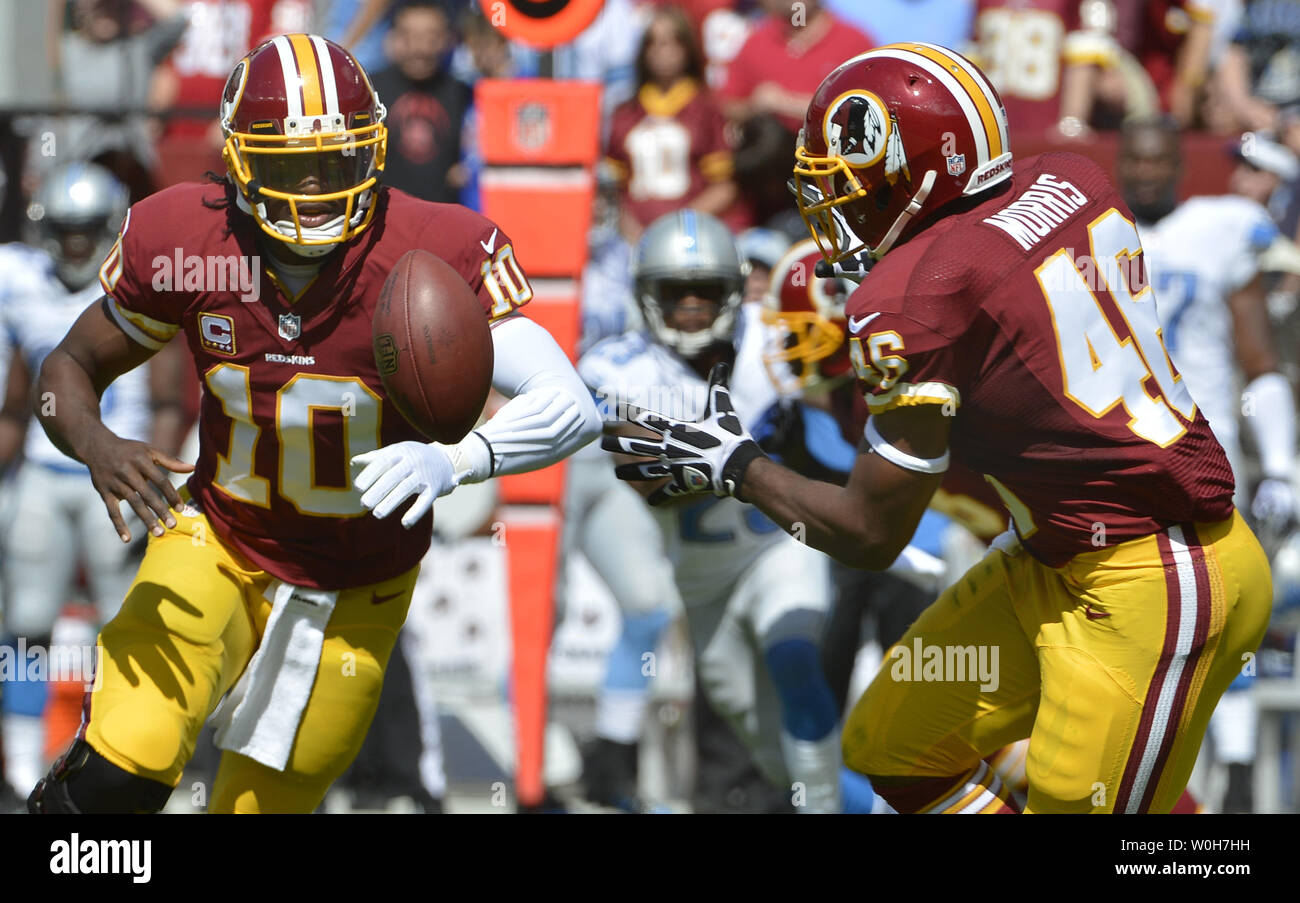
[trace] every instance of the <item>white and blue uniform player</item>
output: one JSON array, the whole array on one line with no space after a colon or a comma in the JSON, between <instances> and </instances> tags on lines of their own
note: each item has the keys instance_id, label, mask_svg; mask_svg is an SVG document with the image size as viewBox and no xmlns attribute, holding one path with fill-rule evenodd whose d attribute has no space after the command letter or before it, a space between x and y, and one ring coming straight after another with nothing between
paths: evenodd
<instances>
[{"instance_id":1,"label":"white and blue uniform player","mask_svg":"<svg viewBox=\"0 0 1300 903\"><path fill-rule=\"evenodd\" d=\"M79 564L101 623L110 619L120 604L135 572L132 554L98 510L103 504L86 468L58 451L40 428L28 428L32 417L30 389L46 355L61 341L80 314L103 294L95 275L127 207L126 189L105 170L90 164L75 164L54 170L37 193L31 212L42 235L41 248L15 244L0 246L0 329L12 357L7 376L0 467L18 466L0 533L5 606L0 621L0 641L11 644L21 637L29 650L49 647L58 613L74 596ZM43 773L45 683L31 680L10 682L2 699L6 742L6 778L19 789L31 786ZM141 368L122 376L105 390L100 401L105 424L119 436L149 440L151 413L147 369ZM57 405L57 398L39 402Z\"/></svg>"},{"instance_id":2,"label":"white and blue uniform player","mask_svg":"<svg viewBox=\"0 0 1300 903\"><path fill-rule=\"evenodd\" d=\"M1148 278L1155 291L1165 344L1192 395L1226 452L1237 476L1237 504L1243 511L1251 508L1238 426L1240 415L1252 429L1264 478L1289 482L1294 458L1294 419L1281 414L1291 411L1290 384L1275 368L1239 356L1240 331L1251 328L1239 321L1250 314L1238 309L1260 300L1253 298L1261 272L1259 258L1280 235L1264 206L1244 196L1195 196L1142 233Z\"/></svg>"},{"instance_id":3,"label":"white and blue uniform player","mask_svg":"<svg viewBox=\"0 0 1300 903\"><path fill-rule=\"evenodd\" d=\"M838 710L821 669L819 642L830 595L828 559L782 531L753 507L729 498L709 497L652 509L685 610L695 648L697 677L713 707L731 722L769 781L792 789L795 806L806 813L840 810ZM704 411L708 370L717 361L734 359L733 397L742 421L755 424L779 400L762 362L763 327L755 306L741 307L744 271L733 237L719 220L687 209L663 216L645 231L634 258L636 295L647 329L598 342L579 362L579 373L592 390L607 421L622 419L627 404L693 420Z\"/></svg>"},{"instance_id":4,"label":"white and blue uniform player","mask_svg":"<svg viewBox=\"0 0 1300 903\"><path fill-rule=\"evenodd\" d=\"M1291 384L1280 371L1268 322L1263 274L1280 243L1285 243L1265 206L1289 168L1292 179L1297 169L1295 158L1285 148L1261 136L1251 136L1230 178L1230 195L1194 197L1176 206L1176 187L1181 168L1177 128L1164 120L1133 123L1125 127L1118 168L1124 196L1138 221L1147 278L1154 292L1164 344L1195 402L1227 454L1236 476L1236 506L1251 515L1262 536L1282 534L1296 521L1297 505L1292 479L1296 458L1295 399ZM1229 767L1226 808L1250 811L1250 767L1255 757L1256 709L1247 690L1254 677L1245 670L1222 698L1209 725L1217 759ZM1260 480L1252 497L1238 426L1242 419L1249 428L1258 457Z\"/></svg>"},{"instance_id":5,"label":"white and blue uniform player","mask_svg":"<svg viewBox=\"0 0 1300 903\"><path fill-rule=\"evenodd\" d=\"M565 557L581 552L604 583L620 610L620 633L606 660L605 674L597 694L593 740L583 748L583 783L586 797L594 803L627 811L641 811L642 803L637 792L639 747L650 698L650 678L644 655L654 652L666 628L682 609L664 551L662 537L648 509L635 491L615 478L607 456L594 442L569 457L567 468L563 545ZM632 295L630 269L631 250L618 231L616 184L602 181L600 201L589 237L590 259L583 272L581 355L601 340L622 334L639 321ZM556 596L563 601L568 587L562 584Z\"/></svg>"}]
</instances>

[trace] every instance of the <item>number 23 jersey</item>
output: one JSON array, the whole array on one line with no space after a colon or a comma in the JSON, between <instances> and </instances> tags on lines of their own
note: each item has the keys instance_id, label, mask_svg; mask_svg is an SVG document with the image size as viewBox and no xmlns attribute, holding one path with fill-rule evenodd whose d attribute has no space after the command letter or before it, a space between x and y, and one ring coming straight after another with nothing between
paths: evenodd
<instances>
[{"instance_id":1,"label":"number 23 jersey","mask_svg":"<svg viewBox=\"0 0 1300 903\"><path fill-rule=\"evenodd\" d=\"M1051 153L1017 162L1009 188L940 220L880 261L847 303L851 357L873 415L907 405L938 404L953 418L949 445L955 462L984 476L1003 499L1025 546L1048 566L1060 566L1079 553L1149 535L1176 523L1224 520L1232 514L1233 474L1225 456L1163 347L1152 289L1147 285L1134 220L1102 170L1075 154Z\"/></svg>"},{"instance_id":2,"label":"number 23 jersey","mask_svg":"<svg viewBox=\"0 0 1300 903\"><path fill-rule=\"evenodd\" d=\"M428 441L406 422L385 395L372 351L372 317L383 283L401 255L414 247L428 250L451 264L477 294L489 320L510 314L532 295L508 238L489 221L463 207L423 202L389 188L377 192L375 220L363 234L329 254L314 279L293 299L262 265L257 225L236 208L211 209L226 199L221 185L185 184L166 189L132 206L118 242L100 272L110 316L131 338L157 349L183 330L202 384L199 457L187 487L220 536L260 568L292 584L334 589L368 585L414 568L429 546L432 516L406 531L396 514L379 521L362 506L348 464L352 456L405 440Z\"/></svg>"}]
</instances>

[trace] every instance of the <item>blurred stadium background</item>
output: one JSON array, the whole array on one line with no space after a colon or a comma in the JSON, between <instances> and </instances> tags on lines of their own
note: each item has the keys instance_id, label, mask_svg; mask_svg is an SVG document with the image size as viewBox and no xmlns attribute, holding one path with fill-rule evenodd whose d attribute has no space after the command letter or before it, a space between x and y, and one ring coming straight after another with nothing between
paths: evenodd
<instances>
[{"instance_id":1,"label":"blurred stadium background","mask_svg":"<svg viewBox=\"0 0 1300 903\"><path fill-rule=\"evenodd\" d=\"M39 242L33 196L45 175L70 160L96 160L125 182L133 199L223 167L215 112L231 65L263 38L289 31L316 31L355 50L389 109L388 183L430 200L460 202L488 213L511 233L538 295L529 309L577 354L598 339L636 326L628 252L646 223L685 204L716 213L733 228L754 268L751 300L762 304L768 271L805 232L786 191L794 134L815 84L848 55L894 41L932 41L964 51L985 67L1007 104L1016 156L1057 149L1079 152L1116 171L1124 122L1164 115L1178 130L1182 159L1178 198L1233 192L1239 169L1271 177L1262 200L1282 235L1296 238L1300 212L1300 0L678 0L604 0L554 48L531 46L518 1L276 0L0 0L0 242ZM514 811L517 807L601 809L584 789L608 654L620 637L620 606L575 543L562 543L565 489L559 474L468 486L438 504L437 530L402 644L408 674L391 675L383 709L360 760L326 800L325 811ZM789 793L765 786L745 751L696 694L689 640L678 610L650 661L648 718L638 747L634 806L655 811L789 811ZM1275 621L1243 698L1245 740L1208 744L1192 784L1207 810L1300 811L1300 673L1294 665L1300 609L1300 545L1291 526L1270 538L1277 592ZM5 696L6 778L22 796L76 724L77 691L48 687L42 733L33 733L31 703ZM1300 275L1268 275L1269 310L1286 376L1296 382ZM74 644L91 635L95 600L78 564L52 642ZM168 809L200 811L214 758L206 742ZM855 660L850 703L881 658L880 630L868 619ZM931 595L977 546L951 526L948 571L917 579ZM13 485L22 449L8 448L1 530L12 533Z\"/></svg>"}]
</instances>

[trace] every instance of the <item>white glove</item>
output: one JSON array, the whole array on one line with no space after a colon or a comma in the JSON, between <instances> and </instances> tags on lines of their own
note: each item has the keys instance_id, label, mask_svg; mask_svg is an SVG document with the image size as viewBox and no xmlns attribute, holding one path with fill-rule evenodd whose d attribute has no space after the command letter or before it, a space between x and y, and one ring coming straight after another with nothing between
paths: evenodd
<instances>
[{"instance_id":1,"label":"white glove","mask_svg":"<svg viewBox=\"0 0 1300 903\"><path fill-rule=\"evenodd\" d=\"M728 365L719 362L710 373L708 402L699 421L691 422L677 420L628 405L627 420L658 433L660 440L623 436L605 436L601 446L610 451L657 458L654 462L622 464L614 468L617 478L630 481L651 481L671 476L670 481L654 491L647 499L652 506L679 496L711 492L720 496L734 496L747 465L764 454L736 416L726 383L729 373Z\"/></svg>"},{"instance_id":2,"label":"white glove","mask_svg":"<svg viewBox=\"0 0 1300 903\"><path fill-rule=\"evenodd\" d=\"M448 493L460 483L448 454L439 443L423 443L416 441L404 441L355 456L351 460L351 466L364 468L354 479L354 487L362 493L361 502L377 518L385 518L412 496L417 497L402 518L402 525L409 529L429 512L435 499Z\"/></svg>"},{"instance_id":3,"label":"white glove","mask_svg":"<svg viewBox=\"0 0 1300 903\"><path fill-rule=\"evenodd\" d=\"M1289 481L1276 478L1264 478L1257 488L1251 504L1251 513L1257 524L1279 534L1285 531L1297 513L1297 500L1293 489Z\"/></svg>"}]
</instances>

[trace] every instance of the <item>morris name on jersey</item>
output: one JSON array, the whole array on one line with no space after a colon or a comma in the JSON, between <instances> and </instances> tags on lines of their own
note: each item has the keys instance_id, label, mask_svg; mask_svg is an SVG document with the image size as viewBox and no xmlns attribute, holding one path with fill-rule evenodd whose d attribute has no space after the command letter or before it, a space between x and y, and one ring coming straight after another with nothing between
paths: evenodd
<instances>
[{"instance_id":1,"label":"morris name on jersey","mask_svg":"<svg viewBox=\"0 0 1300 903\"><path fill-rule=\"evenodd\" d=\"M851 356L873 415L910 405L939 404L953 418L949 444L954 462L982 476L1002 499L1025 546L1044 563L1057 567L1081 552L1157 532L1176 523L1223 520L1232 513L1233 474L1225 456L1162 345L1152 292L1141 264L1141 244L1131 214L1100 168L1081 156L1054 152L1017 161L1012 180L901 244L879 262L846 304L849 322L865 324L850 339Z\"/></svg>"}]
</instances>

